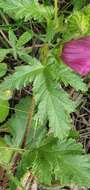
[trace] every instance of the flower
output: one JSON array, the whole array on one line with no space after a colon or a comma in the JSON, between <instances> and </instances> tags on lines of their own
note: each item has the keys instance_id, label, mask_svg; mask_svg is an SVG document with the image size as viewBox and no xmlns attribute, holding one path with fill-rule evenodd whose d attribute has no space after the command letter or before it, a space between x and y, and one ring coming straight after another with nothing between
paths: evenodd
<instances>
[{"instance_id":1,"label":"flower","mask_svg":"<svg viewBox=\"0 0 90 190\"><path fill-rule=\"evenodd\" d=\"M66 64L71 68L82 76L83 76L87 75L90 71L90 36L86 36L88 37L83 37L79 39L75 40L71 40L71 41L65 43L63 47L61 57L65 64Z\"/></svg>"}]
</instances>

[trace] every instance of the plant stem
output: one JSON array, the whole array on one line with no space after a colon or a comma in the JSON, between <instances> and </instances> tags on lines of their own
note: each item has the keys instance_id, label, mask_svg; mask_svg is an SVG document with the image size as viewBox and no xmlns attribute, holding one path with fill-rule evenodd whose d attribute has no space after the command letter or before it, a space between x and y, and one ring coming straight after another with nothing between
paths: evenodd
<instances>
[{"instance_id":1,"label":"plant stem","mask_svg":"<svg viewBox=\"0 0 90 190\"><path fill-rule=\"evenodd\" d=\"M58 14L58 0L54 0L54 4L55 12L55 20L57 20Z\"/></svg>"},{"instance_id":2,"label":"plant stem","mask_svg":"<svg viewBox=\"0 0 90 190\"><path fill-rule=\"evenodd\" d=\"M11 45L7 37L1 29L0 28L0 32L4 39L9 45L11 48Z\"/></svg>"},{"instance_id":3,"label":"plant stem","mask_svg":"<svg viewBox=\"0 0 90 190\"><path fill-rule=\"evenodd\" d=\"M5 47L6 48L8 49L9 47L6 41L2 39L4 38L1 36L0 37L0 41Z\"/></svg>"},{"instance_id":4,"label":"plant stem","mask_svg":"<svg viewBox=\"0 0 90 190\"><path fill-rule=\"evenodd\" d=\"M3 148L3 150L7 149L5 150L10 150L18 152L20 152L20 153L25 151L25 149L23 149L12 147L0 147L1 151Z\"/></svg>"},{"instance_id":5,"label":"plant stem","mask_svg":"<svg viewBox=\"0 0 90 190\"><path fill-rule=\"evenodd\" d=\"M26 144L27 139L29 134L32 122L32 119L35 106L35 100L33 96L32 98L32 102L30 106L30 112L29 113L27 125L24 137L22 145L22 148L24 148Z\"/></svg>"},{"instance_id":6,"label":"plant stem","mask_svg":"<svg viewBox=\"0 0 90 190\"><path fill-rule=\"evenodd\" d=\"M21 147L22 151L26 145L27 139L29 135L30 129L31 127L33 114L35 106L35 100L33 96L32 98L32 103L30 105L30 110L28 115L28 119L26 128L23 140ZM13 161L12 170L11 168L13 175L15 175L17 168L17 166L21 159L21 153L18 153L14 155L12 161Z\"/></svg>"},{"instance_id":7,"label":"plant stem","mask_svg":"<svg viewBox=\"0 0 90 190\"><path fill-rule=\"evenodd\" d=\"M9 23L6 17L3 13L4 12L0 11L1 16L7 25L9 24Z\"/></svg>"}]
</instances>

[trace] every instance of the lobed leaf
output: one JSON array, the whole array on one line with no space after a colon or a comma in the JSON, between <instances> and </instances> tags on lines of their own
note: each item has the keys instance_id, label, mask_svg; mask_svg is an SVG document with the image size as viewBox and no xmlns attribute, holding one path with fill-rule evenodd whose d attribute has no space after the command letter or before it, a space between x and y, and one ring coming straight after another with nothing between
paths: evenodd
<instances>
[{"instance_id":1,"label":"lobed leaf","mask_svg":"<svg viewBox=\"0 0 90 190\"><path fill-rule=\"evenodd\" d=\"M59 181L61 185L67 185L74 184L82 186L89 186L90 182L90 177L89 172L88 174L90 168L89 163L89 157L84 155L83 156L81 155L83 151L82 147L79 143L78 145L74 140L68 139L70 140L65 140L61 142L56 139L58 138L54 138L49 136L50 137L43 137L45 138L38 143L40 143L38 147L35 148L30 150L31 151L27 153L24 153L23 157L20 164L18 168L18 175L19 177L23 175L27 170L27 168L32 170L33 175L35 175L41 184L42 183L43 183L47 185L51 185L52 178Z\"/></svg>"},{"instance_id":2,"label":"lobed leaf","mask_svg":"<svg viewBox=\"0 0 90 190\"><path fill-rule=\"evenodd\" d=\"M58 88L55 82L52 77L52 76L47 68L45 68L42 74L37 77L36 78L34 84L34 91L36 102L38 105L39 103L38 108L37 116L42 124L48 119L49 121L49 126L53 131L55 136L58 136L58 138L62 139L67 136L69 131L71 127L71 121L70 116L69 114L74 111L75 107L74 103L70 100L67 94L67 93L60 88Z\"/></svg>"},{"instance_id":3,"label":"lobed leaf","mask_svg":"<svg viewBox=\"0 0 90 190\"><path fill-rule=\"evenodd\" d=\"M10 90L11 89L16 89L14 88L19 89L23 87L24 87L32 81L34 77L38 75L43 70L43 66L39 63L37 64L32 65L30 66L28 65L24 66L20 66L16 67L15 73L5 78L5 81L3 82L2 83L0 86L1 91L6 89Z\"/></svg>"}]
</instances>

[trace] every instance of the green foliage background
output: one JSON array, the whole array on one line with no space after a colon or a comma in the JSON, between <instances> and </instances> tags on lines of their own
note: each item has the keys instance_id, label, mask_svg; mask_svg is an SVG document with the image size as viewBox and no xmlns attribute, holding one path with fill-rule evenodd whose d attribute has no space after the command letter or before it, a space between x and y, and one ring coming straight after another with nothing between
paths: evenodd
<instances>
[{"instance_id":1,"label":"green foliage background","mask_svg":"<svg viewBox=\"0 0 90 190\"><path fill-rule=\"evenodd\" d=\"M34 175L40 183L50 185L57 182L61 185L66 185L75 184L79 186L85 186L90 187L90 156L85 154L83 147L72 138L71 131L73 126L71 117L71 113L77 109L78 103L77 101L73 101L66 89L68 88L72 88L76 91L84 93L88 90L88 88L83 79L77 74L63 63L60 57L60 53L63 45L66 41L79 38L83 36L90 35L90 5L86 5L86 0L78 1L71 0L67 5L71 6L71 9L65 8L59 9L58 1L56 0L52 3L49 1L43 1L43 3L39 3L38 0L0 0L1 21L0 30L1 37L4 41L0 50L0 75L1 79L0 88L0 124L1 122L0 131L8 130L8 135L6 132L0 140L0 165L7 170L7 174L10 179L10 185L9 190L13 190L19 185L23 190L22 180L29 170ZM17 103L14 103L14 107L12 107L11 103L14 98L16 92L22 92L27 86L31 86L31 94L23 97L21 96ZM17 166L17 170L14 177L11 169L13 164L14 159L17 154L20 154L20 162Z\"/></svg>"}]
</instances>

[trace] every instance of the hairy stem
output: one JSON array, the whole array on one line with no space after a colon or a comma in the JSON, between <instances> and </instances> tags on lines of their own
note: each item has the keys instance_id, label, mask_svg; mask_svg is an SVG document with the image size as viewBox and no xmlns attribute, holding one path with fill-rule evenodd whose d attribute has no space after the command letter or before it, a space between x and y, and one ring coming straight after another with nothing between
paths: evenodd
<instances>
[{"instance_id":1,"label":"hairy stem","mask_svg":"<svg viewBox=\"0 0 90 190\"><path fill-rule=\"evenodd\" d=\"M21 147L23 150L26 145L27 140L30 130L31 127L33 114L35 106L35 100L33 96L32 98L32 102L30 106L30 110L28 115L28 119L26 128L23 140ZM16 153L18 154L14 154L13 158L12 173L15 175L17 169L17 165L18 165L21 159L21 153Z\"/></svg>"},{"instance_id":2,"label":"hairy stem","mask_svg":"<svg viewBox=\"0 0 90 190\"><path fill-rule=\"evenodd\" d=\"M55 20L57 20L58 14L58 0L54 0L55 13Z\"/></svg>"},{"instance_id":3,"label":"hairy stem","mask_svg":"<svg viewBox=\"0 0 90 190\"><path fill-rule=\"evenodd\" d=\"M5 15L1 10L0 13L0 14L5 23L8 25L9 23Z\"/></svg>"},{"instance_id":4,"label":"hairy stem","mask_svg":"<svg viewBox=\"0 0 90 190\"><path fill-rule=\"evenodd\" d=\"M0 29L0 33L4 39L8 44L10 47L11 45L7 37L4 32Z\"/></svg>"},{"instance_id":5,"label":"hairy stem","mask_svg":"<svg viewBox=\"0 0 90 190\"><path fill-rule=\"evenodd\" d=\"M26 144L28 136L29 136L30 129L32 124L32 119L34 111L35 105L35 100L33 96L32 99L32 103L31 103L29 115L26 129L24 137L22 144L22 148L24 148Z\"/></svg>"}]
</instances>

